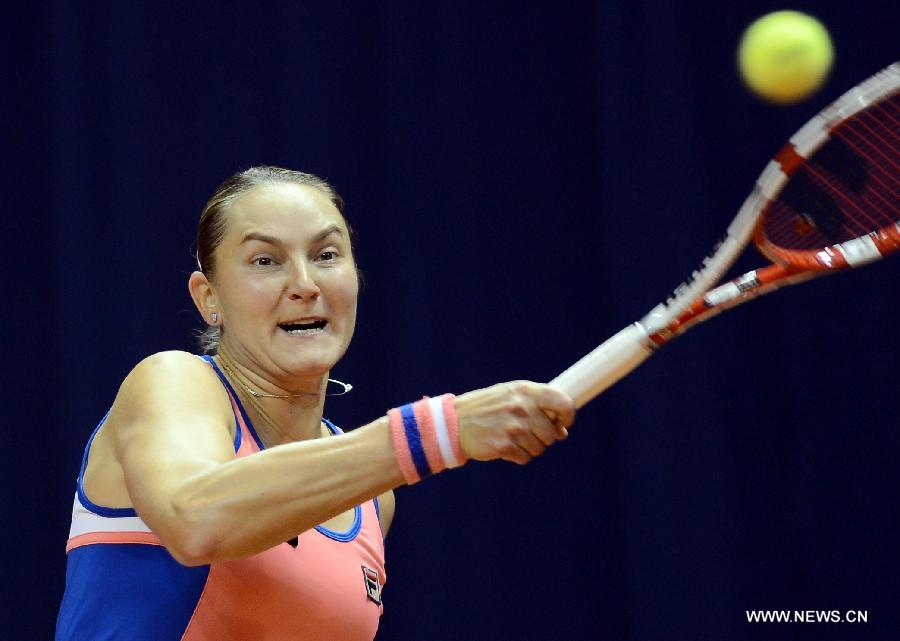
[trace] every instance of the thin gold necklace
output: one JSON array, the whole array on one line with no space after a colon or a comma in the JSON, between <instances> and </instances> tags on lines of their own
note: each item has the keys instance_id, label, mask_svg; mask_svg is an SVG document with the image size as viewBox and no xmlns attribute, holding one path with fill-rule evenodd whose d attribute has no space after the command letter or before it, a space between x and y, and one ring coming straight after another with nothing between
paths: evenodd
<instances>
[{"instance_id":1,"label":"thin gold necklace","mask_svg":"<svg viewBox=\"0 0 900 641\"><path fill-rule=\"evenodd\" d=\"M303 392L296 394L287 394L283 395L263 393L252 389L236 376L233 370L226 363L224 358L218 355L218 361L228 373L233 380L237 383L250 395L256 398L273 398L280 399L295 398L305 396L319 396L320 394L316 392ZM346 394L353 390L353 385L336 379L328 378L327 381L341 386L342 390L338 392L325 394L326 397L333 396L341 396Z\"/></svg>"},{"instance_id":2,"label":"thin gold necklace","mask_svg":"<svg viewBox=\"0 0 900 641\"><path fill-rule=\"evenodd\" d=\"M258 398L267 396L264 395L254 397L251 390L241 383L240 387L252 394L246 400L272 430L276 433L282 433L277 424L272 418L266 410L262 406ZM226 361L220 357L218 361L228 378L236 383L239 379L235 372ZM280 398L277 396L268 396L274 398Z\"/></svg>"}]
</instances>

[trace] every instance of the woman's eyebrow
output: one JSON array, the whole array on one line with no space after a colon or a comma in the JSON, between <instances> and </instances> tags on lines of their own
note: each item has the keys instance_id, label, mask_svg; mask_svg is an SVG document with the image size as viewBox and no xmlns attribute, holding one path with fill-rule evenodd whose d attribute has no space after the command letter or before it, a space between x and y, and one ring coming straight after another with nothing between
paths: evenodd
<instances>
[{"instance_id":1,"label":"woman's eyebrow","mask_svg":"<svg viewBox=\"0 0 900 641\"><path fill-rule=\"evenodd\" d=\"M322 240L328 236L334 233L341 235L343 235L343 231L341 227L335 224L332 224L327 227L316 235L313 239L314 243Z\"/></svg>"},{"instance_id":2,"label":"woman's eyebrow","mask_svg":"<svg viewBox=\"0 0 900 641\"><path fill-rule=\"evenodd\" d=\"M282 245L282 242L277 238L256 232L248 232L239 243L241 244L254 240L274 245Z\"/></svg>"},{"instance_id":3,"label":"woman's eyebrow","mask_svg":"<svg viewBox=\"0 0 900 641\"><path fill-rule=\"evenodd\" d=\"M284 245L282 241L274 237L257 232L248 232L239 243L242 244L254 240L278 246ZM330 235L336 233L343 236L343 229L335 223L327 227L316 235L312 240L313 243L319 242Z\"/></svg>"}]
</instances>

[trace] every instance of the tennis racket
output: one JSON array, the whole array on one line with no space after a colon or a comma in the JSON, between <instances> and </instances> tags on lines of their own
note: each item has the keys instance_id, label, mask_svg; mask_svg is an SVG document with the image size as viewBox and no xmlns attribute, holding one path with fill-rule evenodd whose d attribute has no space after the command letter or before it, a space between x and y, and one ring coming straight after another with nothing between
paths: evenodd
<instances>
[{"instance_id":1,"label":"tennis racket","mask_svg":"<svg viewBox=\"0 0 900 641\"><path fill-rule=\"evenodd\" d=\"M549 383L569 394L579 408L632 371L658 349L693 326L729 308L783 287L873 262L900 249L900 61L884 69L840 97L801 128L766 166L723 238L690 277L670 297L637 322L621 330ZM751 240L771 263L714 288Z\"/></svg>"}]
</instances>

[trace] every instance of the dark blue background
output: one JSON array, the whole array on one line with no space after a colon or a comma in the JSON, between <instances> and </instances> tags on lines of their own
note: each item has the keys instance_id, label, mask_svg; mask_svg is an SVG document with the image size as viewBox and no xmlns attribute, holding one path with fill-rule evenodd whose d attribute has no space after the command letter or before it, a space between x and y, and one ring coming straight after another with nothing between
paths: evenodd
<instances>
[{"instance_id":1,"label":"dark blue background","mask_svg":"<svg viewBox=\"0 0 900 641\"><path fill-rule=\"evenodd\" d=\"M835 37L836 67L822 92L794 107L774 107L748 95L735 73L734 51L748 22L783 5L765 2L635 0L631 2L483 3L20 3L6 9L2 40L2 165L5 445L3 508L6 639L49 638L62 591L73 482L85 440L131 366L154 350L191 349L199 320L185 290L197 215L213 187L236 169L264 162L320 173L337 184L359 237L358 258L367 275L355 342L334 374L355 384L354 394L328 403L327 416L350 428L412 398L518 378L548 380L605 337L644 314L696 265L727 225L765 163L795 129L844 90L899 58L896 2L794 2L822 19ZM388 544L388 584L380 639L888 639L900 633L897 390L898 260L754 302L689 334L583 410L568 442L524 469L504 463L474 464L398 493L398 514ZM860 625L748 624L745 609L868 610L869 623Z\"/></svg>"}]
</instances>

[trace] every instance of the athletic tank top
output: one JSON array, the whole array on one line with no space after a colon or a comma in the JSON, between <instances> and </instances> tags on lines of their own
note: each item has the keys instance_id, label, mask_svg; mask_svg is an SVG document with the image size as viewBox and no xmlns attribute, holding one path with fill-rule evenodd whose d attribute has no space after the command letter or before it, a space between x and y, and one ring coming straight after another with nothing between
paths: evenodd
<instances>
[{"instance_id":1,"label":"athletic tank top","mask_svg":"<svg viewBox=\"0 0 900 641\"><path fill-rule=\"evenodd\" d=\"M66 586L57 623L56 641L128 640L133 641L220 641L369 640L374 637L382 610L380 590L385 581L383 536L379 522L377 499L355 507L353 526L343 533L320 526L299 534L296 541L285 542L252 557L197 567L182 566L168 552L133 508L107 508L94 503L84 494L83 479L92 442L105 417L88 440L77 482L67 554ZM236 419L235 452L237 457L249 456L264 448L233 389L211 358L203 357L214 369L229 394ZM325 420L334 435L342 432Z\"/></svg>"}]
</instances>

